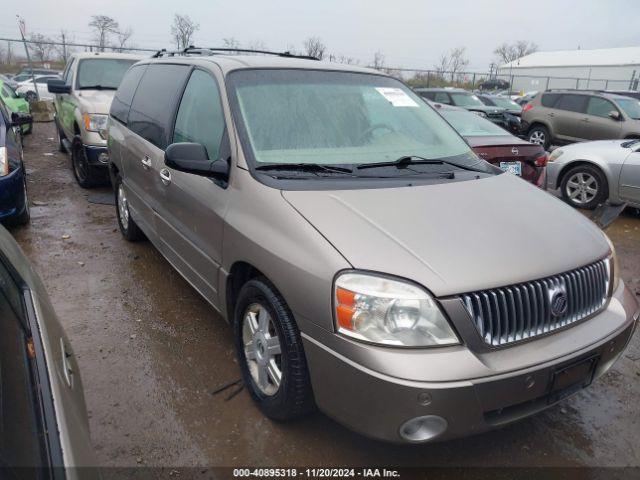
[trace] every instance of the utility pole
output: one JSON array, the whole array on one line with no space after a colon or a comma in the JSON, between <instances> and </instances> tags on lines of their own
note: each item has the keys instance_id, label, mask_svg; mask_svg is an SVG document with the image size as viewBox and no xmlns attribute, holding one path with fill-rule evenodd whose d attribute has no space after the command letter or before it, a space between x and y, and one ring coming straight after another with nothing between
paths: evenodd
<instances>
[{"instance_id":1,"label":"utility pole","mask_svg":"<svg viewBox=\"0 0 640 480\"><path fill-rule=\"evenodd\" d=\"M28 63L30 68L33 85L35 92L37 101L40 101L40 99L37 87L35 80L35 76L28 48L25 37L26 28L24 19L23 19L18 15L16 15L22 40L24 45Z\"/></svg>"},{"instance_id":2,"label":"utility pole","mask_svg":"<svg viewBox=\"0 0 640 480\"><path fill-rule=\"evenodd\" d=\"M65 31L63 30L61 30L62 48L62 54L64 62L66 63L67 59L67 51L66 46Z\"/></svg>"}]
</instances>

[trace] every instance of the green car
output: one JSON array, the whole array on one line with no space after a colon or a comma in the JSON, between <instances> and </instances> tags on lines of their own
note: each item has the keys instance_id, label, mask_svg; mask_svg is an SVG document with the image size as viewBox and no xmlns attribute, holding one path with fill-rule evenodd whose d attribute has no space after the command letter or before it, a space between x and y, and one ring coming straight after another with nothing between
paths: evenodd
<instances>
[{"instance_id":1,"label":"green car","mask_svg":"<svg viewBox=\"0 0 640 480\"><path fill-rule=\"evenodd\" d=\"M19 96L11 86L7 84L0 78L0 99L6 106L10 112L15 112L30 113L30 105L23 97ZM22 134L29 134L32 130L32 124L25 125L22 125Z\"/></svg>"}]
</instances>

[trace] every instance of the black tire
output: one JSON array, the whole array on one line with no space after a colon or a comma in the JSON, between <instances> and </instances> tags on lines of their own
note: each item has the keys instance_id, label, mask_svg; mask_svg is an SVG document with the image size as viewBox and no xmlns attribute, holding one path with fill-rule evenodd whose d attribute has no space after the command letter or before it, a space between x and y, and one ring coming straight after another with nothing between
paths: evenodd
<instances>
[{"instance_id":1,"label":"black tire","mask_svg":"<svg viewBox=\"0 0 640 480\"><path fill-rule=\"evenodd\" d=\"M119 194L122 183L121 177L118 174L115 179L114 192L115 199L116 213L119 228L122 235L127 241L136 242L146 238L144 234L130 215L128 204L125 197L125 203L124 208L126 208L126 219L122 219Z\"/></svg>"},{"instance_id":2,"label":"black tire","mask_svg":"<svg viewBox=\"0 0 640 480\"><path fill-rule=\"evenodd\" d=\"M83 188L90 188L95 186L95 176L91 166L89 165L84 146L79 136L75 136L72 142L71 155L72 167L74 175L78 184Z\"/></svg>"},{"instance_id":3,"label":"black tire","mask_svg":"<svg viewBox=\"0 0 640 480\"><path fill-rule=\"evenodd\" d=\"M572 168L563 174L561 181L561 194L563 199L573 207L592 210L607 200L608 196L608 184L604 173L597 167L587 164L583 164ZM595 180L588 185L592 188L596 188L595 194L586 201L581 197L579 187L577 187L581 199L572 198L570 190L576 191L574 187L569 183L575 181L581 174L588 183L591 179Z\"/></svg>"},{"instance_id":4,"label":"black tire","mask_svg":"<svg viewBox=\"0 0 640 480\"><path fill-rule=\"evenodd\" d=\"M311 384L300 334L292 314L283 298L265 278L260 277L248 281L240 290L234 313L234 331L237 356L242 372L244 383L253 399L266 416L275 420L291 420L306 415L315 409ZM282 373L280 384L275 394L265 395L253 379L245 353L245 343L243 339L243 321L249 307L257 304L266 309L270 316L280 344L280 369Z\"/></svg>"},{"instance_id":5,"label":"black tire","mask_svg":"<svg viewBox=\"0 0 640 480\"><path fill-rule=\"evenodd\" d=\"M65 136L60 127L56 117L55 123L57 135L58 145L58 151L63 152L61 153L66 153L67 151L63 143L63 138L64 140Z\"/></svg>"},{"instance_id":6,"label":"black tire","mask_svg":"<svg viewBox=\"0 0 640 480\"><path fill-rule=\"evenodd\" d=\"M528 141L542 146L547 151L551 144L551 136L549 130L545 126L541 125L535 125L529 129L527 136Z\"/></svg>"},{"instance_id":7,"label":"black tire","mask_svg":"<svg viewBox=\"0 0 640 480\"><path fill-rule=\"evenodd\" d=\"M27 187L26 172L22 164L23 174L23 182L24 204L23 211L11 219L9 223L13 225L27 225L30 221L30 213L28 195Z\"/></svg>"}]
</instances>

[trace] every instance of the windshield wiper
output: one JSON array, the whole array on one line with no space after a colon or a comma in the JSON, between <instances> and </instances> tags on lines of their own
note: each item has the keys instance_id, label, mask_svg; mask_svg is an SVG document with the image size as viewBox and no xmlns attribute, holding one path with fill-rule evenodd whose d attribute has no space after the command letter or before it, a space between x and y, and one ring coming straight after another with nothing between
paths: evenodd
<instances>
[{"instance_id":1,"label":"windshield wiper","mask_svg":"<svg viewBox=\"0 0 640 480\"><path fill-rule=\"evenodd\" d=\"M79 87L80 90L90 89L101 90L117 90L117 87L109 86L105 86L97 84L98 85L90 85L84 86L84 85Z\"/></svg>"},{"instance_id":2,"label":"windshield wiper","mask_svg":"<svg viewBox=\"0 0 640 480\"><path fill-rule=\"evenodd\" d=\"M361 164L356 166L357 169L364 169L382 167L394 166L400 169L406 168L411 165L426 164L445 164L454 166L466 170L475 171L479 171L471 167L440 159L430 159L413 155L409 155L400 157L394 161Z\"/></svg>"},{"instance_id":3,"label":"windshield wiper","mask_svg":"<svg viewBox=\"0 0 640 480\"><path fill-rule=\"evenodd\" d=\"M345 174L352 174L353 170L349 168L345 167L330 165L325 165L314 163L272 163L261 165L255 167L256 170L264 171L295 170L309 172L323 172Z\"/></svg>"}]
</instances>

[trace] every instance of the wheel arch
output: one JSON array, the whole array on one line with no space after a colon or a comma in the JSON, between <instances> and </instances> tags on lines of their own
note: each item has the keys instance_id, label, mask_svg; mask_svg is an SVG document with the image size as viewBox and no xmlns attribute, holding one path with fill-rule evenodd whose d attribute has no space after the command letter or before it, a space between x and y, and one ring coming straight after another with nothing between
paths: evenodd
<instances>
[{"instance_id":1,"label":"wheel arch","mask_svg":"<svg viewBox=\"0 0 640 480\"><path fill-rule=\"evenodd\" d=\"M598 163L591 160L583 159L579 159L566 164L563 166L558 175L554 187L556 189L560 188L564 177L569 171L576 167L585 165L595 168L601 172L606 180L607 193L610 194L610 185L612 180L610 177L609 172L605 171Z\"/></svg>"},{"instance_id":2,"label":"wheel arch","mask_svg":"<svg viewBox=\"0 0 640 480\"><path fill-rule=\"evenodd\" d=\"M226 309L226 313L225 317L228 323L232 323L235 307L239 293L243 285L254 278L262 277L266 279L273 285L273 283L260 270L250 263L246 261L236 261L231 267L225 283L225 300L224 304Z\"/></svg>"},{"instance_id":3,"label":"wheel arch","mask_svg":"<svg viewBox=\"0 0 640 480\"><path fill-rule=\"evenodd\" d=\"M534 120L536 121L531 122L527 131L527 134L536 127L540 126L545 128L549 133L549 134L553 140L553 133L552 129L549 124L543 121L539 120Z\"/></svg>"}]
</instances>

